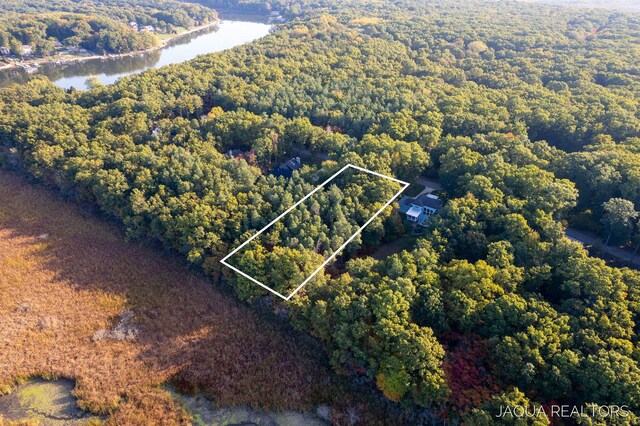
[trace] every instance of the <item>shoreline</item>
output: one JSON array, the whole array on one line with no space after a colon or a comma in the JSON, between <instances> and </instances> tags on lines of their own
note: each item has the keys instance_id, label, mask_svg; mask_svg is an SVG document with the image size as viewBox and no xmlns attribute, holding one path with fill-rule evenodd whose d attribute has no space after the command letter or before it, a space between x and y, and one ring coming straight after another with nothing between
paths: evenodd
<instances>
[{"instance_id":1,"label":"shoreline","mask_svg":"<svg viewBox=\"0 0 640 426\"><path fill-rule=\"evenodd\" d=\"M89 56L78 56L64 57L54 56L46 58L41 58L25 61L14 62L0 66L0 72L20 68L28 72L31 69L37 69L40 65L55 64L71 64L100 59L117 59L150 53L167 47L170 43L190 34L220 25L221 19L219 18L210 23L189 29L172 37L165 39L159 39L158 45L147 49L117 54L105 54L103 55L93 54Z\"/></svg>"}]
</instances>

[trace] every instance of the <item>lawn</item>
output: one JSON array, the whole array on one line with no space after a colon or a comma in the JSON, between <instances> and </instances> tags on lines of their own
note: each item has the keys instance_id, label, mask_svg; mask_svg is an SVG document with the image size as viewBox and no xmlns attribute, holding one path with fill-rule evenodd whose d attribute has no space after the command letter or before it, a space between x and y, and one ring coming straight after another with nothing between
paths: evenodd
<instances>
[{"instance_id":1,"label":"lawn","mask_svg":"<svg viewBox=\"0 0 640 426\"><path fill-rule=\"evenodd\" d=\"M367 423L389 424L393 422L387 409L360 388L354 388L331 370L324 354L313 342L268 319L260 318L253 309L236 301L232 296L217 290L203 275L189 270L172 256L141 244L125 242L121 229L93 217L76 205L56 198L47 190L29 185L14 175L0 171L0 340L2 347L0 362L0 391L9 389L21 378L37 376L65 377L76 381L75 393L80 407L109 415L108 423L124 424L188 424L189 416L170 394L158 385L172 380L180 390L205 391L221 406L246 405L274 410L314 410L319 403L332 406L332 420L341 424L354 414ZM127 325L136 331L117 340L116 325L125 309L132 312Z\"/></svg>"}]
</instances>

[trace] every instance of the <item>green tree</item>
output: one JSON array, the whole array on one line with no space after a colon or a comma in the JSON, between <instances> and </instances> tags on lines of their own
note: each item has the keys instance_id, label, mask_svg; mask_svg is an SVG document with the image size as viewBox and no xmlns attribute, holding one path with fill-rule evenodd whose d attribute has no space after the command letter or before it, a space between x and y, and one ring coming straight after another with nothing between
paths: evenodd
<instances>
[{"instance_id":1,"label":"green tree","mask_svg":"<svg viewBox=\"0 0 640 426\"><path fill-rule=\"evenodd\" d=\"M613 241L625 241L630 237L634 225L633 221L638 215L633 203L627 200L619 198L613 198L603 204L604 215L601 221L606 227L607 233L605 245L608 245L613 236Z\"/></svg>"}]
</instances>

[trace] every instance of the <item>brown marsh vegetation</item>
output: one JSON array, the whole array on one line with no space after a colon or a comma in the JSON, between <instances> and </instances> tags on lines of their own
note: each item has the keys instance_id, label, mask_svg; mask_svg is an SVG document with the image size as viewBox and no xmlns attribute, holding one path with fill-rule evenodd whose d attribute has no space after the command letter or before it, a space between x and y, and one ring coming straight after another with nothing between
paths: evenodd
<instances>
[{"instance_id":1,"label":"brown marsh vegetation","mask_svg":"<svg viewBox=\"0 0 640 426\"><path fill-rule=\"evenodd\" d=\"M45 189L29 185L17 176L0 171L0 376L0 391L7 393L17 381L29 377L67 377L76 381L75 394L81 407L99 413L109 413L108 422L120 424L186 424L190 417L160 385L171 380L184 391L204 391L221 406L246 405L272 410L313 410L319 403L332 406L332 422L346 424L356 419L368 423L389 423L388 413L331 372L322 352L310 342L303 342L287 329L259 316L255 311L215 288L204 276L188 270L171 256L141 244L127 242L118 228L85 212L75 204L58 199ZM133 312L128 338L116 339L110 336L123 311Z\"/></svg>"}]
</instances>

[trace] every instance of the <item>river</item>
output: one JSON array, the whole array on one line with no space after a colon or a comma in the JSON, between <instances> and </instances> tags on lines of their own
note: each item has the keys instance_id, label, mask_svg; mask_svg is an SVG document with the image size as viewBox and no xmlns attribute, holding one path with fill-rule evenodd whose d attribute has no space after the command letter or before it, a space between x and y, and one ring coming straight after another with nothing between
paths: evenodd
<instances>
[{"instance_id":1,"label":"river","mask_svg":"<svg viewBox=\"0 0 640 426\"><path fill-rule=\"evenodd\" d=\"M223 51L239 45L247 43L267 35L272 27L265 18L251 15L222 15L218 24L174 39L161 49L150 52L115 58L102 58L70 63L50 63L41 65L34 73L45 75L57 85L67 89L73 87L79 89L87 89L87 80L94 77L104 84L111 84L125 76L141 72L147 69L160 67L190 60L201 54ZM29 75L26 71L19 69L0 71L0 87L26 81Z\"/></svg>"}]
</instances>

